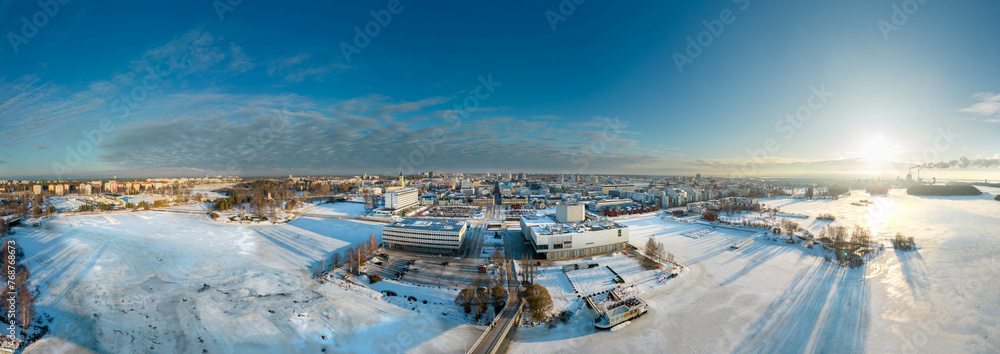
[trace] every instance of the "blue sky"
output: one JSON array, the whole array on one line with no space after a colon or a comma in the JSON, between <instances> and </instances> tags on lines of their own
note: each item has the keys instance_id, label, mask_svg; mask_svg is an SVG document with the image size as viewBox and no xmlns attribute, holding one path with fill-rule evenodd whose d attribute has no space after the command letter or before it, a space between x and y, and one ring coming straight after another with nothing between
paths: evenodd
<instances>
[{"instance_id":1,"label":"blue sky","mask_svg":"<svg viewBox=\"0 0 1000 354\"><path fill-rule=\"evenodd\" d=\"M925 1L770 2L760 1L657 2L487 1L477 2L363 1L262 3L217 1L125 2L16 2L0 2L0 134L0 177L75 177L230 174L249 175L391 173L418 171L505 171L588 173L899 176L911 166L934 163L940 177L998 178L1000 106L1000 3L993 1ZM355 44L355 29L369 25L375 36ZM777 122L797 113L808 119ZM344 44L359 49L345 57Z\"/></svg>"}]
</instances>

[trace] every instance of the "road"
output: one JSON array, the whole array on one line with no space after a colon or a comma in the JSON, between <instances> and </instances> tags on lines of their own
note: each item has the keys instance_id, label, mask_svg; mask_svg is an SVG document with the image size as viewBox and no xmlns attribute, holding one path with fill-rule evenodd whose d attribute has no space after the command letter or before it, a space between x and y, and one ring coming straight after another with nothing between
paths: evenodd
<instances>
[{"instance_id":1,"label":"road","mask_svg":"<svg viewBox=\"0 0 1000 354\"><path fill-rule=\"evenodd\" d=\"M504 339L511 329L516 325L518 312L521 305L521 300L519 296L519 286L511 257L514 256L514 245L512 244L511 233L505 237L507 259L504 268L507 273L507 302L502 312L487 331L483 335L476 346L469 351L469 353L480 353L489 354L496 353L499 348L503 343Z\"/></svg>"},{"instance_id":2,"label":"road","mask_svg":"<svg viewBox=\"0 0 1000 354\"><path fill-rule=\"evenodd\" d=\"M484 242L486 224L482 223L470 223L469 228L467 232L463 243L462 258L483 258L479 256Z\"/></svg>"}]
</instances>

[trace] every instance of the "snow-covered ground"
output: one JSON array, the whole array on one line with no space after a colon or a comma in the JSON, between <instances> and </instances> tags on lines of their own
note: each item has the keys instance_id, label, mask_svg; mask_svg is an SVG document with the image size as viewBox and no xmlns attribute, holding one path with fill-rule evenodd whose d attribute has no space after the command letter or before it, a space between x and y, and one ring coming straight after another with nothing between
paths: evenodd
<instances>
[{"instance_id":1,"label":"snow-covered ground","mask_svg":"<svg viewBox=\"0 0 1000 354\"><path fill-rule=\"evenodd\" d=\"M49 334L26 352L43 353L73 351L123 353L146 352L188 353L217 352L261 353L290 352L389 352L415 351L422 352L460 351L465 338L476 338L481 331L458 320L417 312L399 304L376 300L355 285L352 289L339 283L318 284L308 272L333 251L341 251L379 231L381 225L345 220L303 217L283 225L238 226L211 222L206 216L164 212L114 214L116 224L100 215L72 216L80 226L71 228L67 218L51 219L38 228L20 228L16 241L24 248L32 273L32 284L39 287L38 310L54 317Z\"/></svg>"},{"instance_id":2,"label":"snow-covered ground","mask_svg":"<svg viewBox=\"0 0 1000 354\"><path fill-rule=\"evenodd\" d=\"M593 311L581 311L567 324L550 329L542 326L518 329L510 352L645 352L654 347L673 352L960 352L1000 352L1000 283L994 280L1000 276L1000 204L992 199L997 189L980 188L990 194L977 197L922 197L906 195L904 190L892 190L888 197L871 197L857 191L849 198L815 201L785 198L762 200L767 206L778 206L785 212L809 215L809 219L791 219L814 231L831 222L814 220L819 213L831 213L837 217L835 224L850 226L857 224L873 227L882 242L897 232L916 237L920 251L885 251L863 268L846 269L824 261L821 253L795 245L760 240L733 251L728 246L749 233L721 228L697 240L679 234L705 226L681 224L654 217L621 222L630 226L631 243L642 246L648 237L653 237L689 269L685 274L639 296L649 303L650 312L617 332L596 331L592 325ZM850 205L861 198L875 201L869 206ZM548 284L551 294L561 291L560 285Z\"/></svg>"},{"instance_id":3,"label":"snow-covered ground","mask_svg":"<svg viewBox=\"0 0 1000 354\"><path fill-rule=\"evenodd\" d=\"M203 197L208 198L225 198L226 196L222 194L212 191L220 189L227 187L198 187L191 190L191 194L192 196L198 193L201 193Z\"/></svg>"},{"instance_id":4,"label":"snow-covered ground","mask_svg":"<svg viewBox=\"0 0 1000 354\"><path fill-rule=\"evenodd\" d=\"M56 207L57 212L68 211L73 211L78 210L80 206L84 205L85 203L80 201L75 198L61 197L52 197L49 199L49 203Z\"/></svg>"},{"instance_id":5,"label":"snow-covered ground","mask_svg":"<svg viewBox=\"0 0 1000 354\"><path fill-rule=\"evenodd\" d=\"M364 214L365 210L365 203L345 202L339 202L337 203L322 203L308 208L305 213L310 214L340 216L360 216Z\"/></svg>"},{"instance_id":6,"label":"snow-covered ground","mask_svg":"<svg viewBox=\"0 0 1000 354\"><path fill-rule=\"evenodd\" d=\"M202 203L198 203L183 205L174 206L166 207L169 209L185 210L200 211L208 211L214 209L214 204L209 202Z\"/></svg>"}]
</instances>

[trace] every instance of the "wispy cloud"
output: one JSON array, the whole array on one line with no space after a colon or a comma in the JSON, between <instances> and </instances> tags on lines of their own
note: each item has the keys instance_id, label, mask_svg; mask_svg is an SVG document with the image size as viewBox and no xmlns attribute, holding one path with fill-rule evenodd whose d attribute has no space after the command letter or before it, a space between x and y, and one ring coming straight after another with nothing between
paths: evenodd
<instances>
[{"instance_id":1,"label":"wispy cloud","mask_svg":"<svg viewBox=\"0 0 1000 354\"><path fill-rule=\"evenodd\" d=\"M226 71L237 74L241 74L253 69L255 66L254 62L246 55L241 47L231 42L229 46L231 60Z\"/></svg>"},{"instance_id":2,"label":"wispy cloud","mask_svg":"<svg viewBox=\"0 0 1000 354\"><path fill-rule=\"evenodd\" d=\"M323 81L327 75L336 71L350 68L350 66L339 62L332 62L318 66L305 64L311 59L310 53L302 53L297 55L272 60L269 64L267 71L268 75L273 76L280 76L286 81L292 83L298 83L311 78L317 81Z\"/></svg>"},{"instance_id":3,"label":"wispy cloud","mask_svg":"<svg viewBox=\"0 0 1000 354\"><path fill-rule=\"evenodd\" d=\"M996 93L978 92L973 97L980 102L977 102L969 107L958 110L961 112L974 114L985 118L976 119L976 120L994 123L1000 122L1000 93Z\"/></svg>"}]
</instances>

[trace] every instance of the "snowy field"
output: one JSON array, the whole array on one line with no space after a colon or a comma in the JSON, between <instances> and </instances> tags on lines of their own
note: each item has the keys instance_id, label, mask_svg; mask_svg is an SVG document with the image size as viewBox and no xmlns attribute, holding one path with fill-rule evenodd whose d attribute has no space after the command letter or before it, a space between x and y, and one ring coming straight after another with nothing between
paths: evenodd
<instances>
[{"instance_id":1,"label":"snowy field","mask_svg":"<svg viewBox=\"0 0 1000 354\"><path fill-rule=\"evenodd\" d=\"M190 192L192 196L198 193L201 193L203 197L208 198L225 198L226 196L222 194L212 191L217 189L228 188L226 187L199 187L193 188Z\"/></svg>"},{"instance_id":2,"label":"snowy field","mask_svg":"<svg viewBox=\"0 0 1000 354\"><path fill-rule=\"evenodd\" d=\"M186 210L197 211L209 211L214 209L214 203L205 202L203 203L197 203L185 205L174 206L166 207L168 209Z\"/></svg>"},{"instance_id":3,"label":"snowy field","mask_svg":"<svg viewBox=\"0 0 1000 354\"><path fill-rule=\"evenodd\" d=\"M872 197L857 191L849 199L812 201L781 198L761 201L769 206L778 206L785 212L810 215L809 219L791 219L813 230L831 222L814 222L816 214L831 213L837 217L835 224L870 226L882 237L901 232L915 237L921 250L908 252L887 250L862 269L844 269L824 261L821 253L795 245L766 241L756 241L738 250L727 249L734 240L747 236L745 232L720 229L696 240L679 234L705 226L682 224L653 217L622 222L630 227L630 239L634 245L642 245L652 236L689 269L685 274L641 295L650 305L650 312L617 332L596 331L592 325L593 311L580 311L568 324L549 329L543 326L518 329L511 353L564 352L645 352L652 348L668 348L672 352L724 352L757 353L786 352L1000 352L1000 282L994 281L1000 274L1000 202L992 201L997 189L980 188L992 194L975 197L922 197L906 195L904 190L893 190L888 197ZM875 201L871 206L853 206L850 202L864 199ZM551 293L564 291L547 277Z\"/></svg>"},{"instance_id":4,"label":"snowy field","mask_svg":"<svg viewBox=\"0 0 1000 354\"><path fill-rule=\"evenodd\" d=\"M404 304L376 300L364 290L331 283L319 285L308 272L333 251L341 251L379 231L381 225L343 220L302 217L284 225L243 226L213 223L204 216L162 212L114 214L115 223L100 215L71 217L80 227L71 227L67 218L57 217L36 228L18 228L16 239L25 251L32 273L32 282L39 287L38 311L54 316L48 336L28 349L27 353L79 352L123 353L221 353L334 352L460 352L464 338L476 338L481 331L458 320L414 311ZM448 296L440 294L425 297L439 303Z\"/></svg>"},{"instance_id":5,"label":"snowy field","mask_svg":"<svg viewBox=\"0 0 1000 354\"><path fill-rule=\"evenodd\" d=\"M73 211L78 210L81 205L87 204L77 200L69 200L72 198L62 197L53 197L48 200L55 207L58 212L67 211ZM75 197L71 199L76 199Z\"/></svg>"},{"instance_id":6,"label":"snowy field","mask_svg":"<svg viewBox=\"0 0 1000 354\"><path fill-rule=\"evenodd\" d=\"M360 216L364 214L365 210L365 204L361 203L347 202L340 202L338 203L329 203L317 204L304 212L308 214L326 215L339 216Z\"/></svg>"}]
</instances>

